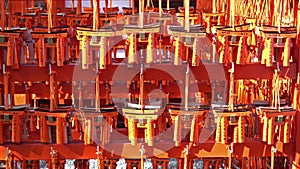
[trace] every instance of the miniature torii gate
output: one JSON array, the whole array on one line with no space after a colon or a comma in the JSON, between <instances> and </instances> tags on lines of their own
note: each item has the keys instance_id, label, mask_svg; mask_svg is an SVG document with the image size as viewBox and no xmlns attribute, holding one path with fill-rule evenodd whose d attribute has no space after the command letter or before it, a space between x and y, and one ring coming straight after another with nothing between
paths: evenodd
<instances>
[{"instance_id":1,"label":"miniature torii gate","mask_svg":"<svg viewBox=\"0 0 300 169\"><path fill-rule=\"evenodd\" d=\"M93 26L92 30L82 27L78 27L77 33L78 33L77 37L80 42L80 48L82 51L81 55L82 57L81 61L83 70L88 68L88 64L92 64L88 62L88 53L87 55L88 46L92 45L94 46L98 46L100 47L99 52L99 68L101 69L105 69L106 65L110 64L110 58L105 55L107 55L106 48L108 48L106 44L106 39L109 37L114 36L117 34L116 33L113 29L104 27L100 29L99 16L99 0L93 0L93 6L96 8L93 8ZM99 43L95 43L93 39L91 41L90 38L91 37L100 37L100 41Z\"/></svg>"},{"instance_id":2,"label":"miniature torii gate","mask_svg":"<svg viewBox=\"0 0 300 169\"><path fill-rule=\"evenodd\" d=\"M190 115L192 116L191 120L191 124L190 139L191 144L187 145L184 151L184 168L187 169L189 161L189 150L192 145L198 145L199 129L199 121L204 119L205 112L200 110L190 110L189 105L189 96L190 74L189 65L191 61L192 66L198 66L200 61L199 57L198 48L199 39L206 38L206 34L201 27L195 26L190 26L190 0L184 0L184 27L169 27L169 35L175 39L175 46L174 65L181 65L182 61L179 57L180 52L179 51L179 44L181 39L186 40L186 51L187 49L186 55L186 59L187 63L186 66L187 68L185 76L184 101L184 106L182 110L176 111L170 110L171 115L175 115L174 124L175 122L174 131L174 138L175 146L179 146L181 139L181 134L180 132L182 129L180 124L185 122L182 121L185 115ZM189 46L193 47L193 52L191 57L189 59L188 50ZM191 44L193 39L193 44Z\"/></svg>"},{"instance_id":3,"label":"miniature torii gate","mask_svg":"<svg viewBox=\"0 0 300 169\"><path fill-rule=\"evenodd\" d=\"M280 98L279 91L280 93L280 81L279 83L280 78L279 75L280 71L278 61L277 63L277 67L274 71L273 79L272 84L272 96L271 100L270 107L259 107L258 109L258 113L261 119L261 125L263 126L262 133L262 141L269 145L271 145L271 168L274 168L275 158L274 159L275 154L277 151L277 142L280 141L283 143L289 143L291 138L294 137L291 135L291 131L293 124L293 119L295 119L296 114L296 110L291 107L281 107ZM277 140L275 136L277 133L278 135ZM278 128L277 132L276 128Z\"/></svg>"},{"instance_id":4,"label":"miniature torii gate","mask_svg":"<svg viewBox=\"0 0 300 169\"><path fill-rule=\"evenodd\" d=\"M77 27L77 37L80 41L81 55L81 69L88 69L89 65L94 63L88 61L88 54L89 46L94 46L99 47L99 59L96 64L95 85L95 109L89 110L84 110L84 115L77 114L79 120L83 123L84 133L84 144L93 144L91 139L94 132L95 134L95 126L99 126L101 130L102 136L95 140L100 140L102 145L109 143L110 129L109 124L113 128L115 128L116 118L118 114L115 109L109 112L102 112L100 102L100 70L106 69L106 66L110 64L110 55L107 55L107 48L106 38L114 36L118 33L111 28L100 28L99 21L99 0L93 0L93 28L91 29L83 27ZM97 37L101 38L98 43ZM102 161L99 156L98 160Z\"/></svg>"},{"instance_id":5,"label":"miniature torii gate","mask_svg":"<svg viewBox=\"0 0 300 169\"><path fill-rule=\"evenodd\" d=\"M0 35L0 46L7 47L7 56L2 56L6 59L6 63L0 63L1 65L4 64L7 66L13 66L14 68L18 68L19 66L19 61L20 61L19 57L21 53L21 49L22 39L21 37L23 33L20 29L12 29L12 5L11 1L8 1L8 14L6 14L6 11L5 0L1 0L0 3L0 7L1 11L0 15L1 19L0 28L1 28ZM0 54L3 55L4 53Z\"/></svg>"},{"instance_id":6,"label":"miniature torii gate","mask_svg":"<svg viewBox=\"0 0 300 169\"><path fill-rule=\"evenodd\" d=\"M159 32L159 25L144 25L144 0L139 0L139 18L138 25L131 25L125 26L123 32L129 34L129 44L130 42L128 61L127 59L127 64L131 65L137 63L141 64L140 81L140 87L139 104L135 107L123 108L123 112L125 115L125 117L128 121L128 131L129 139L132 145L136 145L137 142L138 126L145 126L142 124L138 125L139 122L145 120L147 121L145 125L146 129L145 133L145 141L149 146L153 146L154 136L154 123L156 119L157 121L158 116L157 112L159 112L157 108L145 110L146 106L144 102L144 64L149 64L154 62L152 51L152 44L153 34ZM138 60L136 55L138 51L136 51L138 43L134 42L135 34L143 34L149 33L148 39L147 52L145 63L142 63L141 60L142 59Z\"/></svg>"}]
</instances>

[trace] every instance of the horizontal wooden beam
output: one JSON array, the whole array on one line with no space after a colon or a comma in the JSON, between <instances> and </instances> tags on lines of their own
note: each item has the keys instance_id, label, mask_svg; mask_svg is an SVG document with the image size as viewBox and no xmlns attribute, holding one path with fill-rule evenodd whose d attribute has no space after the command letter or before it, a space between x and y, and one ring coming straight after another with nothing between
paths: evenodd
<instances>
[{"instance_id":1,"label":"horizontal wooden beam","mask_svg":"<svg viewBox=\"0 0 300 169\"><path fill-rule=\"evenodd\" d=\"M178 66L171 64L152 64L149 66L145 66L144 71L144 80L166 80L170 81L179 80L184 80L186 71L186 64ZM62 67L58 67L52 64L52 71L56 73L54 78L58 81L94 81L96 74L95 65L90 65L88 69L81 69L81 65L65 65ZM209 63L198 66L191 66L190 69L191 80L227 80L229 75L228 71L230 67L221 64ZM19 69L6 68L6 70L10 72L10 80L22 82L33 81L49 81L49 67L39 67L36 65L21 65ZM108 65L106 69L100 70L100 81L131 81L135 75L139 75L140 71L140 65L134 65L133 67L129 67L125 64L120 64L116 65ZM235 70L234 75L235 79L272 79L275 67L267 67L261 64L246 64L244 65L235 65ZM280 76L285 78L296 79L297 77L297 66L295 63L291 63L289 67L284 67L280 66ZM4 80L2 73L0 76L0 81Z\"/></svg>"}]
</instances>

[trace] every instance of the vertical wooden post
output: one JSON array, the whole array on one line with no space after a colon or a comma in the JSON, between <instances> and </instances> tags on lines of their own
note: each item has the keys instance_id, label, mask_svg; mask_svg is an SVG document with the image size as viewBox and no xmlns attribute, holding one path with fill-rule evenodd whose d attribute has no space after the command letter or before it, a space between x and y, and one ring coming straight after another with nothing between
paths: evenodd
<instances>
[{"instance_id":1,"label":"vertical wooden post","mask_svg":"<svg viewBox=\"0 0 300 169\"><path fill-rule=\"evenodd\" d=\"M132 0L131 6L132 8L132 14L135 15L135 0Z\"/></svg>"},{"instance_id":2,"label":"vertical wooden post","mask_svg":"<svg viewBox=\"0 0 300 169\"><path fill-rule=\"evenodd\" d=\"M264 47L262 55L261 63L264 64L266 64L267 67L271 67L272 65L272 60L274 53L273 42L274 42L273 38L271 38L265 37L264 40Z\"/></svg>"},{"instance_id":3,"label":"vertical wooden post","mask_svg":"<svg viewBox=\"0 0 300 169\"><path fill-rule=\"evenodd\" d=\"M192 66L198 66L199 64L199 59L200 61L199 56L200 58L199 53L198 47L200 46L198 46L200 42L199 43L200 39L196 38L195 38L193 43L193 47L192 60ZM213 45L215 44L214 42Z\"/></svg>"},{"instance_id":4,"label":"vertical wooden post","mask_svg":"<svg viewBox=\"0 0 300 169\"><path fill-rule=\"evenodd\" d=\"M66 50L63 49L63 39L62 37L58 37L56 40L56 58L57 66L63 66L63 62L64 58L63 60L64 54L63 56L64 52L62 52ZM53 55L52 57L54 57Z\"/></svg>"},{"instance_id":5,"label":"vertical wooden post","mask_svg":"<svg viewBox=\"0 0 300 169\"><path fill-rule=\"evenodd\" d=\"M52 12L54 12L52 10L53 4L52 0L47 0L47 7L48 21L48 33L52 32L51 31L52 26L53 28Z\"/></svg>"},{"instance_id":6,"label":"vertical wooden post","mask_svg":"<svg viewBox=\"0 0 300 169\"><path fill-rule=\"evenodd\" d=\"M84 123L85 123L84 128L84 143L87 145L91 144L91 126L92 128L91 124L91 120L90 119L86 119Z\"/></svg>"},{"instance_id":7,"label":"vertical wooden post","mask_svg":"<svg viewBox=\"0 0 300 169\"><path fill-rule=\"evenodd\" d=\"M238 125L238 141L239 143L243 143L245 141L244 132L245 117L241 116L239 116Z\"/></svg>"},{"instance_id":8,"label":"vertical wooden post","mask_svg":"<svg viewBox=\"0 0 300 169\"><path fill-rule=\"evenodd\" d=\"M99 77L100 79L99 75L98 70L96 70L97 74L96 72L95 83L96 83L95 86L95 94L96 98L95 96L96 101L95 104L96 110L97 112L100 111L100 103L101 105L100 98L100 82ZM96 69L98 69L97 67Z\"/></svg>"},{"instance_id":9,"label":"vertical wooden post","mask_svg":"<svg viewBox=\"0 0 300 169\"><path fill-rule=\"evenodd\" d=\"M37 45L38 50L37 53L38 51L38 56L39 66L41 67L45 67L46 53L44 42L44 38L42 37L41 36L38 40Z\"/></svg>"},{"instance_id":10,"label":"vertical wooden post","mask_svg":"<svg viewBox=\"0 0 300 169\"><path fill-rule=\"evenodd\" d=\"M274 129L273 122L273 118L270 118L268 121L268 125L269 123L268 128L268 141L267 142L269 145L274 144L274 136L273 133L274 135L273 131L274 133L273 127Z\"/></svg>"},{"instance_id":11,"label":"vertical wooden post","mask_svg":"<svg viewBox=\"0 0 300 169\"><path fill-rule=\"evenodd\" d=\"M241 63L243 59L242 51L243 45L243 39L245 39L241 36L239 40L238 47L237 57L236 60L236 64L241 64Z\"/></svg>"},{"instance_id":12,"label":"vertical wooden post","mask_svg":"<svg viewBox=\"0 0 300 169\"><path fill-rule=\"evenodd\" d=\"M239 129L238 126L234 125L233 128L233 143L238 143L239 133L239 131L238 133Z\"/></svg>"},{"instance_id":13,"label":"vertical wooden post","mask_svg":"<svg viewBox=\"0 0 300 169\"><path fill-rule=\"evenodd\" d=\"M222 132L221 127L221 119L219 119L218 123L217 121L216 132L215 141L217 142L221 142L221 130Z\"/></svg>"},{"instance_id":14,"label":"vertical wooden post","mask_svg":"<svg viewBox=\"0 0 300 169\"><path fill-rule=\"evenodd\" d=\"M173 141L175 142L175 146L179 146L181 141L181 130L180 119L180 115L178 115L175 117L174 128L174 137Z\"/></svg>"},{"instance_id":15,"label":"vertical wooden post","mask_svg":"<svg viewBox=\"0 0 300 169\"><path fill-rule=\"evenodd\" d=\"M7 53L6 62L6 66L12 66L13 64L13 56L14 50L13 51L14 41L13 37L9 37L8 39L7 48Z\"/></svg>"},{"instance_id":16,"label":"vertical wooden post","mask_svg":"<svg viewBox=\"0 0 300 169\"><path fill-rule=\"evenodd\" d=\"M54 27L58 26L57 11L57 0L53 0L52 3L52 9L53 21L52 25L53 24L52 26Z\"/></svg>"},{"instance_id":17,"label":"vertical wooden post","mask_svg":"<svg viewBox=\"0 0 300 169\"><path fill-rule=\"evenodd\" d=\"M265 142L269 139L267 139L268 137L268 121L269 121L267 117L265 115L263 118L263 130L262 137L262 141Z\"/></svg>"},{"instance_id":18,"label":"vertical wooden post","mask_svg":"<svg viewBox=\"0 0 300 169\"><path fill-rule=\"evenodd\" d=\"M271 67L273 64L274 49L274 45L273 47L274 43L274 39L272 38L270 38L268 43L269 47L268 45L269 51L269 52L267 56L266 65L267 67Z\"/></svg>"},{"instance_id":19,"label":"vertical wooden post","mask_svg":"<svg viewBox=\"0 0 300 169\"><path fill-rule=\"evenodd\" d=\"M3 130L3 121L4 120L0 119L0 144L3 144L4 140L4 138L3 135L4 137Z\"/></svg>"},{"instance_id":20,"label":"vertical wooden post","mask_svg":"<svg viewBox=\"0 0 300 169\"><path fill-rule=\"evenodd\" d=\"M100 135L102 135L100 139L100 140L102 143L102 145L104 145L109 142L109 131L110 133L109 129L108 124L104 124L106 125L101 125L101 130L102 134Z\"/></svg>"},{"instance_id":21,"label":"vertical wooden post","mask_svg":"<svg viewBox=\"0 0 300 169\"><path fill-rule=\"evenodd\" d=\"M179 48L180 44L179 46L180 41L179 43L179 37L174 37L175 43L175 48L174 61L174 65L179 65L180 64L179 61L180 61L179 58Z\"/></svg>"},{"instance_id":22,"label":"vertical wooden post","mask_svg":"<svg viewBox=\"0 0 300 169\"><path fill-rule=\"evenodd\" d=\"M228 130L227 128L228 122L227 117L223 117L223 115L220 120L221 120L221 142L222 144L226 144L227 142L227 137L228 133L227 135Z\"/></svg>"},{"instance_id":23,"label":"vertical wooden post","mask_svg":"<svg viewBox=\"0 0 300 169\"><path fill-rule=\"evenodd\" d=\"M149 33L148 40L146 59L146 63L150 63L153 62L153 55L152 48L153 48L152 44L153 42L152 41L153 37L152 33Z\"/></svg>"},{"instance_id":24,"label":"vertical wooden post","mask_svg":"<svg viewBox=\"0 0 300 169\"><path fill-rule=\"evenodd\" d=\"M235 0L230 0L230 10L231 8L230 16L231 20L230 18L231 22L230 26L234 28L235 28Z\"/></svg>"},{"instance_id":25,"label":"vertical wooden post","mask_svg":"<svg viewBox=\"0 0 300 169\"><path fill-rule=\"evenodd\" d=\"M57 117L56 120L56 144L63 144L64 142L64 119L60 117Z\"/></svg>"},{"instance_id":26,"label":"vertical wooden post","mask_svg":"<svg viewBox=\"0 0 300 169\"><path fill-rule=\"evenodd\" d=\"M0 104L4 105L4 89L2 89L4 88L0 89ZM1 56L0 55L0 57L1 57Z\"/></svg>"},{"instance_id":27,"label":"vertical wooden post","mask_svg":"<svg viewBox=\"0 0 300 169\"><path fill-rule=\"evenodd\" d=\"M143 28L144 24L144 0L139 0L139 18L138 22L139 28Z\"/></svg>"},{"instance_id":28,"label":"vertical wooden post","mask_svg":"<svg viewBox=\"0 0 300 169\"><path fill-rule=\"evenodd\" d=\"M4 99L5 103L5 108L6 110L10 108L10 97L8 96L10 95L9 91L10 93L9 86L10 88L9 75L10 77L9 72L5 72L5 69L4 71L4 75L3 79L4 87L4 91L5 101Z\"/></svg>"},{"instance_id":29,"label":"vertical wooden post","mask_svg":"<svg viewBox=\"0 0 300 169\"><path fill-rule=\"evenodd\" d=\"M106 38L104 37L100 37L100 46L99 61L99 68L101 69L105 69L106 67L106 52L105 48L107 44L106 42Z\"/></svg>"},{"instance_id":30,"label":"vertical wooden post","mask_svg":"<svg viewBox=\"0 0 300 169\"><path fill-rule=\"evenodd\" d=\"M85 36L83 36L80 42L80 46L82 54L81 52L82 59L81 60L82 65L82 69L86 69L88 68L87 59L87 37Z\"/></svg>"},{"instance_id":31,"label":"vertical wooden post","mask_svg":"<svg viewBox=\"0 0 300 169\"><path fill-rule=\"evenodd\" d=\"M25 14L24 7L25 9L25 5L24 1L25 0L21 1L21 15L23 16Z\"/></svg>"},{"instance_id":32,"label":"vertical wooden post","mask_svg":"<svg viewBox=\"0 0 300 169\"><path fill-rule=\"evenodd\" d=\"M93 0L93 7L94 5L93 12L93 29L94 31L99 29L99 0Z\"/></svg>"},{"instance_id":33,"label":"vertical wooden post","mask_svg":"<svg viewBox=\"0 0 300 169\"><path fill-rule=\"evenodd\" d=\"M135 46L134 41L134 35L133 33L129 35L128 38L129 46L128 53L129 51L128 56L128 64L133 64L135 61L135 57L134 50Z\"/></svg>"},{"instance_id":34,"label":"vertical wooden post","mask_svg":"<svg viewBox=\"0 0 300 169\"><path fill-rule=\"evenodd\" d=\"M0 4L1 14L1 30L4 31L6 26L6 15L5 4L5 0L0 0Z\"/></svg>"},{"instance_id":35,"label":"vertical wooden post","mask_svg":"<svg viewBox=\"0 0 300 169\"><path fill-rule=\"evenodd\" d=\"M8 29L11 29L12 27L12 14L13 16L12 9L12 2L11 1L13 0L8 0L8 9L7 22L8 20L7 25Z\"/></svg>"},{"instance_id":36,"label":"vertical wooden post","mask_svg":"<svg viewBox=\"0 0 300 169\"><path fill-rule=\"evenodd\" d=\"M131 141L131 145L136 145L137 141L137 131L136 122L132 119L129 118L128 121L128 130L129 140Z\"/></svg>"},{"instance_id":37,"label":"vertical wooden post","mask_svg":"<svg viewBox=\"0 0 300 169\"><path fill-rule=\"evenodd\" d=\"M81 0L77 0L77 6L76 11L76 15L81 15L82 11L82 1Z\"/></svg>"},{"instance_id":38,"label":"vertical wooden post","mask_svg":"<svg viewBox=\"0 0 300 169\"><path fill-rule=\"evenodd\" d=\"M226 2L226 9L227 7L226 11L227 15L226 20L226 25L232 26L231 25L231 16L230 18L231 14L231 0L226 0L227 4Z\"/></svg>"},{"instance_id":39,"label":"vertical wooden post","mask_svg":"<svg viewBox=\"0 0 300 169\"><path fill-rule=\"evenodd\" d=\"M295 0L294 3L294 18L298 18L296 19L294 19L294 25L296 25L297 29L297 35L299 38L300 30L300 12L299 7L300 9L300 4L299 2ZM298 45L298 41L299 41L298 39L297 43ZM299 67L298 70L300 69Z\"/></svg>"},{"instance_id":40,"label":"vertical wooden post","mask_svg":"<svg viewBox=\"0 0 300 169\"><path fill-rule=\"evenodd\" d=\"M112 9L112 3L113 5L112 1L113 0L110 0L110 9Z\"/></svg>"},{"instance_id":41,"label":"vertical wooden post","mask_svg":"<svg viewBox=\"0 0 300 169\"><path fill-rule=\"evenodd\" d=\"M108 0L105 0L105 8L108 9Z\"/></svg>"},{"instance_id":42,"label":"vertical wooden post","mask_svg":"<svg viewBox=\"0 0 300 169\"><path fill-rule=\"evenodd\" d=\"M159 0L158 4L159 2L159 16L162 16L162 0ZM165 21L164 20L164 22L165 22Z\"/></svg>"},{"instance_id":43,"label":"vertical wooden post","mask_svg":"<svg viewBox=\"0 0 300 169\"><path fill-rule=\"evenodd\" d=\"M9 85L10 91L9 89L10 94L9 101L11 107L15 105L14 102L15 87L15 84L14 83L10 81L10 87Z\"/></svg>"},{"instance_id":44,"label":"vertical wooden post","mask_svg":"<svg viewBox=\"0 0 300 169\"><path fill-rule=\"evenodd\" d=\"M51 66L52 65L49 65L50 69L50 81L49 79L50 87L50 111L54 111L57 107L57 87L54 75L54 73L52 73Z\"/></svg>"},{"instance_id":45,"label":"vertical wooden post","mask_svg":"<svg viewBox=\"0 0 300 169\"><path fill-rule=\"evenodd\" d=\"M290 128L291 119L290 121L291 117L292 116L287 116L285 121L284 124L284 128L283 139L283 143L289 143L290 137L290 132L291 126Z\"/></svg>"},{"instance_id":46,"label":"vertical wooden post","mask_svg":"<svg viewBox=\"0 0 300 169\"><path fill-rule=\"evenodd\" d=\"M141 64L140 79L140 91L139 95L140 93L139 98L139 103L142 107L143 109L145 105L144 102L144 75L143 64Z\"/></svg>"},{"instance_id":47,"label":"vertical wooden post","mask_svg":"<svg viewBox=\"0 0 300 169\"><path fill-rule=\"evenodd\" d=\"M193 115L192 121L191 123L190 138L190 142L194 144L196 144L199 142L196 142L197 134L195 133L199 132L197 130L198 123L197 125L197 115Z\"/></svg>"},{"instance_id":48,"label":"vertical wooden post","mask_svg":"<svg viewBox=\"0 0 300 169\"><path fill-rule=\"evenodd\" d=\"M184 17L185 22L184 23L184 27L187 32L189 32L190 28L189 15L190 4L190 0L184 0L184 9L185 9L184 13L185 19Z\"/></svg>"},{"instance_id":49,"label":"vertical wooden post","mask_svg":"<svg viewBox=\"0 0 300 169\"><path fill-rule=\"evenodd\" d=\"M74 9L74 0L71 0L71 8L73 12Z\"/></svg>"},{"instance_id":50,"label":"vertical wooden post","mask_svg":"<svg viewBox=\"0 0 300 169\"><path fill-rule=\"evenodd\" d=\"M13 50L13 57L12 55L13 61L13 67L17 69L19 68L19 60L21 60L21 49L20 51L21 46L16 38L13 38L13 48L12 46Z\"/></svg>"},{"instance_id":51,"label":"vertical wooden post","mask_svg":"<svg viewBox=\"0 0 300 169\"><path fill-rule=\"evenodd\" d=\"M19 115L13 115L12 124L12 142L15 143L20 143L20 137L21 133L20 128L21 130L20 125L19 117L20 119Z\"/></svg>"},{"instance_id":52,"label":"vertical wooden post","mask_svg":"<svg viewBox=\"0 0 300 169\"><path fill-rule=\"evenodd\" d=\"M40 141L44 143L48 143L49 141L49 129L47 124L47 120L45 115L40 115L39 117L40 121L39 119L40 123Z\"/></svg>"},{"instance_id":53,"label":"vertical wooden post","mask_svg":"<svg viewBox=\"0 0 300 169\"><path fill-rule=\"evenodd\" d=\"M248 55L248 48L247 41L248 37L244 36L242 37L243 39L242 45L243 43L242 48L242 55L241 53L242 57L241 64L244 64L247 59Z\"/></svg>"},{"instance_id":54,"label":"vertical wooden post","mask_svg":"<svg viewBox=\"0 0 300 169\"><path fill-rule=\"evenodd\" d=\"M185 65L187 66L185 76L185 91L184 102L185 110L188 111L189 107L189 93L190 77L190 71L189 64Z\"/></svg>"},{"instance_id":55,"label":"vertical wooden post","mask_svg":"<svg viewBox=\"0 0 300 169\"><path fill-rule=\"evenodd\" d=\"M78 92L79 90L78 96L79 108L83 107L83 99L82 86L81 82L79 82L78 87Z\"/></svg>"},{"instance_id":56,"label":"vertical wooden post","mask_svg":"<svg viewBox=\"0 0 300 169\"><path fill-rule=\"evenodd\" d=\"M36 127L37 125L40 126L40 124L38 124L37 117L37 115L32 115L34 114L30 115L30 131L35 131L38 129Z\"/></svg>"},{"instance_id":57,"label":"vertical wooden post","mask_svg":"<svg viewBox=\"0 0 300 169\"><path fill-rule=\"evenodd\" d=\"M170 0L167 0L167 10L171 9L170 8Z\"/></svg>"},{"instance_id":58,"label":"vertical wooden post","mask_svg":"<svg viewBox=\"0 0 300 169\"><path fill-rule=\"evenodd\" d=\"M111 103L111 98L109 90L109 83L105 83L105 104L107 105Z\"/></svg>"},{"instance_id":59,"label":"vertical wooden post","mask_svg":"<svg viewBox=\"0 0 300 169\"><path fill-rule=\"evenodd\" d=\"M283 60L282 58L283 62L283 66L289 66L290 51L290 44L292 44L291 38L286 38L286 42L285 43L283 55L282 54Z\"/></svg>"},{"instance_id":60,"label":"vertical wooden post","mask_svg":"<svg viewBox=\"0 0 300 169\"><path fill-rule=\"evenodd\" d=\"M146 5L146 9L150 8L150 0L147 0Z\"/></svg>"},{"instance_id":61,"label":"vertical wooden post","mask_svg":"<svg viewBox=\"0 0 300 169\"><path fill-rule=\"evenodd\" d=\"M146 141L147 139L148 146L153 146L153 142L154 138L153 139L154 135L154 133L153 126L154 128L152 120L148 119L147 122L146 126L147 125L146 131L147 129L146 133L147 131L147 136Z\"/></svg>"},{"instance_id":62,"label":"vertical wooden post","mask_svg":"<svg viewBox=\"0 0 300 169\"><path fill-rule=\"evenodd\" d=\"M212 0L212 13L217 13L217 11L216 0Z\"/></svg>"}]
</instances>

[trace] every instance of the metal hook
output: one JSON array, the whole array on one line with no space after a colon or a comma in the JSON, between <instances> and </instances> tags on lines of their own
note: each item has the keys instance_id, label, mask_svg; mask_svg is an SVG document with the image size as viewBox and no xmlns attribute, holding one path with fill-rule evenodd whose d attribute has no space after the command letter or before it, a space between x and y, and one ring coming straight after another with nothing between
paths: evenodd
<instances>
[{"instance_id":1,"label":"metal hook","mask_svg":"<svg viewBox=\"0 0 300 169\"><path fill-rule=\"evenodd\" d=\"M277 60L276 65L276 69L279 73L280 69L279 62Z\"/></svg>"},{"instance_id":2,"label":"metal hook","mask_svg":"<svg viewBox=\"0 0 300 169\"><path fill-rule=\"evenodd\" d=\"M49 75L52 75L52 66L53 65L49 64Z\"/></svg>"},{"instance_id":3,"label":"metal hook","mask_svg":"<svg viewBox=\"0 0 300 169\"><path fill-rule=\"evenodd\" d=\"M96 69L95 67L96 76L99 72L99 65L97 61L96 64Z\"/></svg>"},{"instance_id":4,"label":"metal hook","mask_svg":"<svg viewBox=\"0 0 300 169\"><path fill-rule=\"evenodd\" d=\"M6 157L9 157L10 153L10 151L8 147L6 147Z\"/></svg>"},{"instance_id":5,"label":"metal hook","mask_svg":"<svg viewBox=\"0 0 300 169\"><path fill-rule=\"evenodd\" d=\"M229 152L232 154L234 151L234 143L231 143L229 148Z\"/></svg>"},{"instance_id":6,"label":"metal hook","mask_svg":"<svg viewBox=\"0 0 300 169\"><path fill-rule=\"evenodd\" d=\"M184 151L186 156L187 155L189 154L189 145L186 145L186 147Z\"/></svg>"},{"instance_id":7,"label":"metal hook","mask_svg":"<svg viewBox=\"0 0 300 169\"><path fill-rule=\"evenodd\" d=\"M3 69L2 67L3 73L3 75L6 73L5 64L3 64Z\"/></svg>"},{"instance_id":8,"label":"metal hook","mask_svg":"<svg viewBox=\"0 0 300 169\"><path fill-rule=\"evenodd\" d=\"M275 153L277 153L278 147L277 149L277 144L276 142L274 146L272 146L272 151Z\"/></svg>"},{"instance_id":9,"label":"metal hook","mask_svg":"<svg viewBox=\"0 0 300 169\"><path fill-rule=\"evenodd\" d=\"M144 149L144 145L142 145L140 152L141 150L141 156L143 156L145 151Z\"/></svg>"},{"instance_id":10,"label":"metal hook","mask_svg":"<svg viewBox=\"0 0 300 169\"><path fill-rule=\"evenodd\" d=\"M54 157L55 153L54 148L52 147L50 147L51 151L50 153L52 158Z\"/></svg>"},{"instance_id":11,"label":"metal hook","mask_svg":"<svg viewBox=\"0 0 300 169\"><path fill-rule=\"evenodd\" d=\"M101 155L100 148L101 147L97 146L97 151L96 149L97 153L96 153L99 157Z\"/></svg>"}]
</instances>

